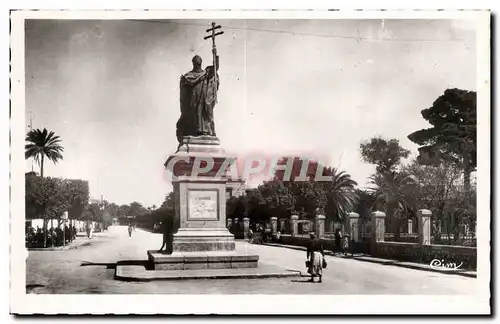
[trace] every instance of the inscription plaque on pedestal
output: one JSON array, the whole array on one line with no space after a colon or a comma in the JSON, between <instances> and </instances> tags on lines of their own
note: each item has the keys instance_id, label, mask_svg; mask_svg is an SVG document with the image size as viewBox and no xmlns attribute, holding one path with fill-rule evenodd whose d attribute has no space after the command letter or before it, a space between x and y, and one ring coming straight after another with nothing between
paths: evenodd
<instances>
[{"instance_id":1,"label":"inscription plaque on pedestal","mask_svg":"<svg viewBox=\"0 0 500 324\"><path fill-rule=\"evenodd\" d=\"M218 210L218 201L219 199L217 190L192 190L188 190L188 220L213 220L217 221L219 219Z\"/></svg>"}]
</instances>

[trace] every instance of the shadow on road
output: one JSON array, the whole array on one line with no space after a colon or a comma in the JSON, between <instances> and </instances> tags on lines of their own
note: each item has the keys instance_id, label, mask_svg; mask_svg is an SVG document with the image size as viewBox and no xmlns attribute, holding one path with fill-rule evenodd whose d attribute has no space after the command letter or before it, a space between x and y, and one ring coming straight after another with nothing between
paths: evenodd
<instances>
[{"instance_id":1,"label":"shadow on road","mask_svg":"<svg viewBox=\"0 0 500 324\"><path fill-rule=\"evenodd\" d=\"M46 287L46 285L36 284L26 284L26 294L34 293L33 292L33 290L37 288L41 288Z\"/></svg>"},{"instance_id":2,"label":"shadow on road","mask_svg":"<svg viewBox=\"0 0 500 324\"><path fill-rule=\"evenodd\" d=\"M306 280L291 280L291 282L296 283L312 283L310 280L310 279Z\"/></svg>"},{"instance_id":3,"label":"shadow on road","mask_svg":"<svg viewBox=\"0 0 500 324\"><path fill-rule=\"evenodd\" d=\"M153 266L149 261L145 260L122 260L124 261L119 261L115 263L103 263L84 261L79 265L83 267L86 266L105 266L107 270L108 269L116 269L117 265L132 265L143 266L148 270L153 270Z\"/></svg>"}]
</instances>

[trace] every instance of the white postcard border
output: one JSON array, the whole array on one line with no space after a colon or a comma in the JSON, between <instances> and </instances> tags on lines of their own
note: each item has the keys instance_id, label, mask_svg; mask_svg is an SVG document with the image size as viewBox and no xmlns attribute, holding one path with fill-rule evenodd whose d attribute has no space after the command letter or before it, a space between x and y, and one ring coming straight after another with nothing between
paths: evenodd
<instances>
[{"instance_id":1,"label":"white postcard border","mask_svg":"<svg viewBox=\"0 0 500 324\"><path fill-rule=\"evenodd\" d=\"M111 313L120 314L387 314L450 314L489 313L490 249L490 79L489 11L275 11L235 11L109 11L105 12L93 11L80 12L70 11L20 11L12 12L12 65L11 156L11 252L10 256L11 270L11 312L26 314L40 313L99 314ZM24 246L24 128L25 122L24 109L25 105L24 90L24 18L50 18L58 19L129 19L133 18L148 19L168 18L172 19L199 18L319 18L323 19L356 18L400 18L467 19L476 20L478 24L478 84L478 198L478 240L478 294L469 296L401 296L387 295L383 296L365 295L322 296L316 295L194 295L29 295L25 294L27 252Z\"/></svg>"}]
</instances>

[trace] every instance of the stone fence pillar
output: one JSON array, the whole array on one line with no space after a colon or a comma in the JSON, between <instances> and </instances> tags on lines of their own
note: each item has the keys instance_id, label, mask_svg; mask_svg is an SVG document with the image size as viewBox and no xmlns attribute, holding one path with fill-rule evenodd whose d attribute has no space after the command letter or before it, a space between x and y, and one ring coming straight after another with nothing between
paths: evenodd
<instances>
[{"instance_id":1,"label":"stone fence pillar","mask_svg":"<svg viewBox=\"0 0 500 324\"><path fill-rule=\"evenodd\" d=\"M292 236L296 236L298 233L298 222L297 222L299 217L296 215L291 215L290 218L290 232Z\"/></svg>"},{"instance_id":2,"label":"stone fence pillar","mask_svg":"<svg viewBox=\"0 0 500 324\"><path fill-rule=\"evenodd\" d=\"M431 220L432 212L426 209L422 209L418 211L418 225L419 243L423 245L430 245L431 243Z\"/></svg>"},{"instance_id":3,"label":"stone fence pillar","mask_svg":"<svg viewBox=\"0 0 500 324\"><path fill-rule=\"evenodd\" d=\"M350 240L354 242L358 242L360 241L359 232L359 214L354 212L350 212L348 215L347 220L347 231L350 236Z\"/></svg>"},{"instance_id":4,"label":"stone fence pillar","mask_svg":"<svg viewBox=\"0 0 500 324\"><path fill-rule=\"evenodd\" d=\"M281 233L285 232L285 224L286 220L284 219L280 219L279 222L279 230Z\"/></svg>"},{"instance_id":5,"label":"stone fence pillar","mask_svg":"<svg viewBox=\"0 0 500 324\"><path fill-rule=\"evenodd\" d=\"M408 219L408 234L413 234L413 223L412 219Z\"/></svg>"},{"instance_id":6,"label":"stone fence pillar","mask_svg":"<svg viewBox=\"0 0 500 324\"><path fill-rule=\"evenodd\" d=\"M227 218L227 228L230 230L232 230L232 220L231 218Z\"/></svg>"},{"instance_id":7,"label":"stone fence pillar","mask_svg":"<svg viewBox=\"0 0 500 324\"><path fill-rule=\"evenodd\" d=\"M272 235L276 235L278 230L277 227L278 223L277 225L277 219L278 221L277 217L272 217L270 218L271 222Z\"/></svg>"},{"instance_id":8,"label":"stone fence pillar","mask_svg":"<svg viewBox=\"0 0 500 324\"><path fill-rule=\"evenodd\" d=\"M320 238L324 237L325 229L325 219L326 217L322 215L317 215L315 219L315 231L317 238Z\"/></svg>"},{"instance_id":9,"label":"stone fence pillar","mask_svg":"<svg viewBox=\"0 0 500 324\"><path fill-rule=\"evenodd\" d=\"M243 227L244 237L247 237L249 232L249 220L250 222L249 218L245 217L244 219L243 217Z\"/></svg>"},{"instance_id":10,"label":"stone fence pillar","mask_svg":"<svg viewBox=\"0 0 500 324\"><path fill-rule=\"evenodd\" d=\"M376 211L371 213L371 239L372 243L381 242L383 242L385 238L385 220L386 214L380 211Z\"/></svg>"}]
</instances>

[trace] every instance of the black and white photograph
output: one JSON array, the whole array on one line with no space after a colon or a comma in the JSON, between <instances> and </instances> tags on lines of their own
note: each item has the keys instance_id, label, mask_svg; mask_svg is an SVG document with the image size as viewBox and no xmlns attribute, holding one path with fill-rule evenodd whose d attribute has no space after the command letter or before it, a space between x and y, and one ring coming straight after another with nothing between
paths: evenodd
<instances>
[{"instance_id":1,"label":"black and white photograph","mask_svg":"<svg viewBox=\"0 0 500 324\"><path fill-rule=\"evenodd\" d=\"M11 299L11 313L115 313L314 314L411 313L480 314L490 313L490 13L486 11L360 11L356 12L224 11L20 11L11 13ZM404 304L400 310L393 303L399 299ZM247 303L234 306L241 297Z\"/></svg>"}]
</instances>

